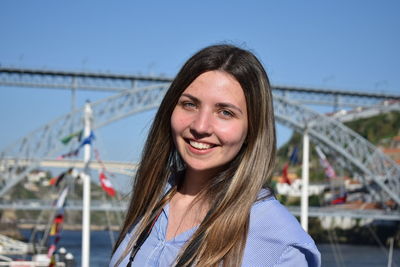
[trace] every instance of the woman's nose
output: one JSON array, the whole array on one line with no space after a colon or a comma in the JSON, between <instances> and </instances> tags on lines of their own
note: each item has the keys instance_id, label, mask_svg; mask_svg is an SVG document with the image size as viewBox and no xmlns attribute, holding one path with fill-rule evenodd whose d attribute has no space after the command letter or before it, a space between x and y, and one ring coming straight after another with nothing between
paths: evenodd
<instances>
[{"instance_id":1,"label":"woman's nose","mask_svg":"<svg viewBox=\"0 0 400 267\"><path fill-rule=\"evenodd\" d=\"M194 118L191 125L190 124L190 129L192 132L192 134L196 134L198 137L207 136L211 134L212 132L212 115L210 112L203 110L204 111L199 111Z\"/></svg>"}]
</instances>

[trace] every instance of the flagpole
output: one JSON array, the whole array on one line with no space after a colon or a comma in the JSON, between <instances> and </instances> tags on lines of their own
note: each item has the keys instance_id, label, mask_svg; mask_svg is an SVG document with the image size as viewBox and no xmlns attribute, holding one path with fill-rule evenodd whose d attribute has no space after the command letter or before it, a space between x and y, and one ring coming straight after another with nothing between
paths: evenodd
<instances>
[{"instance_id":1,"label":"flagpole","mask_svg":"<svg viewBox=\"0 0 400 267\"><path fill-rule=\"evenodd\" d=\"M91 155L91 142L87 142L84 146L84 162L85 166L83 175L81 175L83 180L83 198L82 221L82 240L81 263L81 267L89 267L90 251L90 183L89 166ZM92 110L89 102L86 102L84 110L84 138L90 138L91 130Z\"/></svg>"},{"instance_id":2,"label":"flagpole","mask_svg":"<svg viewBox=\"0 0 400 267\"><path fill-rule=\"evenodd\" d=\"M304 132L303 139L303 149L302 170L302 182L301 203L301 224L303 228L307 233L308 231L308 197L309 175L309 138L307 128Z\"/></svg>"}]
</instances>

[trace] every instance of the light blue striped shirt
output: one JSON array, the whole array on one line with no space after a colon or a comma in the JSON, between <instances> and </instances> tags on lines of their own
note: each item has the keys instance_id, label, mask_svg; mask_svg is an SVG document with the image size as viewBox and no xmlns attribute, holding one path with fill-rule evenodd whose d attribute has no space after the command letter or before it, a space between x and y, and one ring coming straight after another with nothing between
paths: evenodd
<instances>
[{"instance_id":1,"label":"light blue striped shirt","mask_svg":"<svg viewBox=\"0 0 400 267\"><path fill-rule=\"evenodd\" d=\"M251 209L249 231L243 258L242 266L248 267L287 266L285 267L320 266L321 264L320 254L314 242L308 234L304 232L295 217L292 216L285 207L280 204L273 196L269 198L256 202ZM197 227L180 234L171 240L165 240L168 221L169 207L167 203L155 224L149 236L140 249L137 254L132 265L140 267L168 267L172 265L181 248L190 237L196 231ZM131 237L131 233L128 233L112 257L109 266L114 266L125 249ZM126 266L129 259L128 255L119 266Z\"/></svg>"}]
</instances>

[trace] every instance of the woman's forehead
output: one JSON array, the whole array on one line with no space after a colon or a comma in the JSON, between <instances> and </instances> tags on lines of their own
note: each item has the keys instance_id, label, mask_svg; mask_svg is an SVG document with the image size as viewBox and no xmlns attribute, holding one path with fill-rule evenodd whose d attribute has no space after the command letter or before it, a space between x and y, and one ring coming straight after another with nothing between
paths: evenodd
<instances>
[{"instance_id":1,"label":"woman's forehead","mask_svg":"<svg viewBox=\"0 0 400 267\"><path fill-rule=\"evenodd\" d=\"M221 71L208 71L200 75L183 91L182 95L184 96L191 95L204 101L207 100L212 100L214 99L220 101L224 100L228 101L229 100L239 104L242 102L246 102L243 90L239 82L231 75L225 72Z\"/></svg>"}]
</instances>

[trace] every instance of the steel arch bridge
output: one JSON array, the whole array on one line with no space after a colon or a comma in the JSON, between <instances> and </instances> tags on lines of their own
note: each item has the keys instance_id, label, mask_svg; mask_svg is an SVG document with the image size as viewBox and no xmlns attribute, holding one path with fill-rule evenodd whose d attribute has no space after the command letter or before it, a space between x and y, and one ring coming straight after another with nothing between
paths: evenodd
<instances>
[{"instance_id":1,"label":"steel arch bridge","mask_svg":"<svg viewBox=\"0 0 400 267\"><path fill-rule=\"evenodd\" d=\"M338 121L320 114L312 110L292 102L281 96L274 94L274 108L277 121L300 132L307 131L312 140L323 145L326 150L333 151L345 159L343 164L357 173L376 201L383 202L392 198L400 207L400 166L359 135ZM0 153L0 198L21 180L31 171L38 166L42 159L54 156L56 152L60 150L62 146L59 140L66 136L83 128L83 109L79 109L59 118L30 133ZM131 115L158 107L167 89L170 84L160 84L129 90L98 101L92 104L94 121L93 130L102 127ZM13 161L8 159L13 157Z\"/></svg>"}]
</instances>

